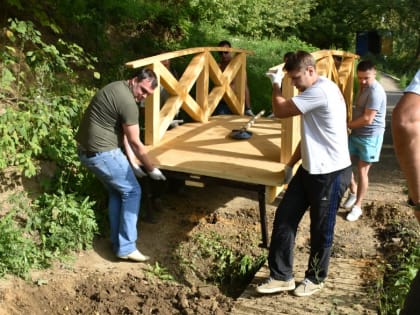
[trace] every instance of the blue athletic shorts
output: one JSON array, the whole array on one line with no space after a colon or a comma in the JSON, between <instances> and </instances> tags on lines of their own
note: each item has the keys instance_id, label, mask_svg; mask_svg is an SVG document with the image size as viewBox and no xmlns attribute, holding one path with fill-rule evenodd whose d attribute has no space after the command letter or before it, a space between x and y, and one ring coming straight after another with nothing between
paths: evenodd
<instances>
[{"instance_id":1,"label":"blue athletic shorts","mask_svg":"<svg viewBox=\"0 0 420 315\"><path fill-rule=\"evenodd\" d=\"M383 134L379 135L371 136L363 136L349 135L349 151L351 156L357 156L361 160L370 163L379 161L380 154L383 141Z\"/></svg>"}]
</instances>

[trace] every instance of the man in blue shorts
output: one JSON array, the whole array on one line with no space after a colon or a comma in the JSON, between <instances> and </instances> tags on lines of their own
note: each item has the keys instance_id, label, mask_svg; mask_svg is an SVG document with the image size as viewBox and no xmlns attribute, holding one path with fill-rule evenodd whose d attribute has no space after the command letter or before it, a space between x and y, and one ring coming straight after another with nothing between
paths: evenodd
<instances>
[{"instance_id":1,"label":"man in blue shorts","mask_svg":"<svg viewBox=\"0 0 420 315\"><path fill-rule=\"evenodd\" d=\"M372 163L378 162L382 145L385 128L386 104L386 94L383 88L376 79L376 71L375 66L370 60L360 61L357 67L357 77L359 84L359 90L356 99L356 105L353 111L352 121L348 123L348 128L352 130L349 139L349 150L353 163L357 163L357 176L358 180L357 183L353 174L349 194L347 199L343 206L350 211L345 218L349 221L357 221L362 214L362 201L368 190L368 174Z\"/></svg>"}]
</instances>

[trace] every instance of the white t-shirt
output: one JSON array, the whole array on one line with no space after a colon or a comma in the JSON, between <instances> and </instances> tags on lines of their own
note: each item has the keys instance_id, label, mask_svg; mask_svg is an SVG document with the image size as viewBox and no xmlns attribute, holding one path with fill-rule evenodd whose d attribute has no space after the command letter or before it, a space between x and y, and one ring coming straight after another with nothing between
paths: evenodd
<instances>
[{"instance_id":1,"label":"white t-shirt","mask_svg":"<svg viewBox=\"0 0 420 315\"><path fill-rule=\"evenodd\" d=\"M405 92L411 92L420 95L420 71L419 69L409 85L404 91Z\"/></svg>"},{"instance_id":2,"label":"white t-shirt","mask_svg":"<svg viewBox=\"0 0 420 315\"><path fill-rule=\"evenodd\" d=\"M348 149L348 141L346 115L346 105L342 94L337 85L327 78L320 76L316 82L299 95L293 97L292 100L297 107L302 112L301 127L301 144L302 166L306 170L311 174L327 174L347 167L351 165L350 157Z\"/></svg>"}]
</instances>

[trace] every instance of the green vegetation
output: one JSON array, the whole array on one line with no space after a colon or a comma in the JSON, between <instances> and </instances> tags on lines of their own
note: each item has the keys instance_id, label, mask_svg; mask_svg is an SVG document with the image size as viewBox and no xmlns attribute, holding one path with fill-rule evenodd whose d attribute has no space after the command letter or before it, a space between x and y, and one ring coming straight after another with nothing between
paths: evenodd
<instances>
[{"instance_id":1,"label":"green vegetation","mask_svg":"<svg viewBox=\"0 0 420 315\"><path fill-rule=\"evenodd\" d=\"M71 194L43 195L32 205L28 204L28 199L21 194L14 195L8 202L13 205L12 209L0 219L0 276L10 273L26 278L30 270L50 266L52 258L62 259L76 251L91 248L93 238L97 231L97 225L92 207L95 202L89 202L87 198L83 200Z\"/></svg>"},{"instance_id":2,"label":"green vegetation","mask_svg":"<svg viewBox=\"0 0 420 315\"><path fill-rule=\"evenodd\" d=\"M161 265L157 262L156 261L154 265L148 265L148 269L146 271L148 274L153 275L157 277L162 280L171 281L175 280L174 279L172 275L170 275L170 274L166 268L161 266L159 266Z\"/></svg>"},{"instance_id":3,"label":"green vegetation","mask_svg":"<svg viewBox=\"0 0 420 315\"><path fill-rule=\"evenodd\" d=\"M420 269L420 257L419 234L415 232L415 228L411 229L396 221L389 229L391 231L384 242L386 244L391 244L391 249L388 249L389 253L389 257L387 257L387 262L383 267L384 278L378 282L377 287L379 293L379 311L381 315L398 314L405 301L405 297L409 290L412 281ZM394 244L395 240L400 240L398 244Z\"/></svg>"},{"instance_id":4,"label":"green vegetation","mask_svg":"<svg viewBox=\"0 0 420 315\"><path fill-rule=\"evenodd\" d=\"M206 260L208 264L208 268L205 275L206 279L220 284L223 287L227 289L229 294L233 294L244 291L243 290L252 278L256 271L264 264L266 257L262 256L254 257L231 250L227 245L225 245L221 236L214 232L209 235L199 234L194 237L194 241L199 245L198 249L195 253L195 259L199 259Z\"/></svg>"},{"instance_id":5,"label":"green vegetation","mask_svg":"<svg viewBox=\"0 0 420 315\"><path fill-rule=\"evenodd\" d=\"M81 167L76 155L76 144L73 138L82 113L96 89L109 81L123 78L126 74L123 64L128 61L155 54L163 50L167 51L200 46L214 46L222 39L230 40L234 46L255 51L249 58L247 66L252 105L256 112L262 109L270 110L270 84L264 74L269 67L281 63L284 52L299 49L312 50L333 48L354 51L356 31L377 29L383 32L392 31L394 41L391 54L374 56L382 69L400 77L402 84L408 81L419 67L420 39L418 26L419 14L416 1L344 0L293 0L234 0L225 1L169 0L165 1L67 0L59 1L7 0L2 3L0 45L0 175L11 169L26 178L39 176L42 163L48 162L54 165L53 174L42 178L40 190L32 203L28 196L18 195L9 201L10 207L0 206L0 277L10 273L25 277L32 268L48 267L52 259L64 257L72 252L88 248L99 231L106 234L106 218L97 210L105 208L106 196L95 178ZM201 244L200 256L211 260L211 274L208 279L225 285L249 277L264 259L234 252L225 246L217 235L209 237L200 236L195 240ZM391 314L400 307L415 269L419 267L419 248L407 241L385 271L386 276L381 284L382 296L380 307L383 314ZM150 272L165 278L171 278L157 263ZM174 62L182 74L183 60Z\"/></svg>"}]
</instances>

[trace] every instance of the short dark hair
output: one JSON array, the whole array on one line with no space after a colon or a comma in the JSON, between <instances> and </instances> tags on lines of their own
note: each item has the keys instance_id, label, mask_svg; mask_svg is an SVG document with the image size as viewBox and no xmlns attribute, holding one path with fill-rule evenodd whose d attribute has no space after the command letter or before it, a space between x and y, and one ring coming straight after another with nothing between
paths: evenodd
<instances>
[{"instance_id":1,"label":"short dark hair","mask_svg":"<svg viewBox=\"0 0 420 315\"><path fill-rule=\"evenodd\" d=\"M290 51L289 51L285 53L283 57L283 61L286 62L288 58L292 55L293 55L294 52Z\"/></svg>"},{"instance_id":2,"label":"short dark hair","mask_svg":"<svg viewBox=\"0 0 420 315\"><path fill-rule=\"evenodd\" d=\"M227 46L231 48L232 47L230 42L226 40L223 40L218 43L218 47Z\"/></svg>"},{"instance_id":3,"label":"short dark hair","mask_svg":"<svg viewBox=\"0 0 420 315\"><path fill-rule=\"evenodd\" d=\"M139 82L145 79L151 82L151 86L153 89L157 87L158 83L157 81L157 77L154 71L148 68L140 68L133 76L132 78L137 78L137 79Z\"/></svg>"},{"instance_id":4,"label":"short dark hair","mask_svg":"<svg viewBox=\"0 0 420 315\"><path fill-rule=\"evenodd\" d=\"M357 66L357 71L366 71L374 69L376 69L375 64L370 60L364 60L360 62L359 62Z\"/></svg>"},{"instance_id":5,"label":"short dark hair","mask_svg":"<svg viewBox=\"0 0 420 315\"><path fill-rule=\"evenodd\" d=\"M307 66L312 66L315 70L316 64L315 59L309 52L303 51L296 51L289 55L286 62L285 63L284 69L289 72L290 71L300 70L309 67Z\"/></svg>"}]
</instances>

